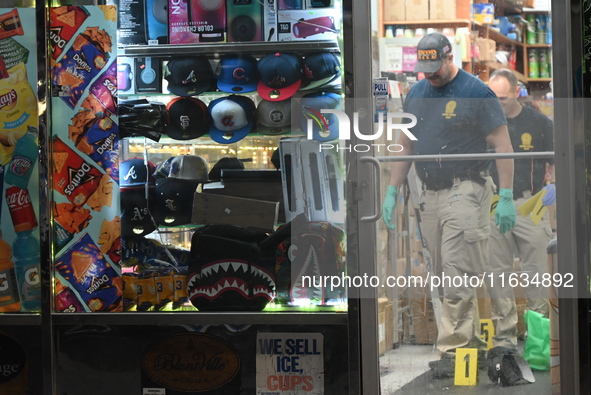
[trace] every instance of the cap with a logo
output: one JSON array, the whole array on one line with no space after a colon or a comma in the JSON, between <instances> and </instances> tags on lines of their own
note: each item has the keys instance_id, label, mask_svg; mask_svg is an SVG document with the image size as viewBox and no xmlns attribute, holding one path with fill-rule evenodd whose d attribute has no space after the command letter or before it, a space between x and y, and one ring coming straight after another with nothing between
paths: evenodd
<instances>
[{"instance_id":1,"label":"cap with a logo","mask_svg":"<svg viewBox=\"0 0 591 395\"><path fill-rule=\"evenodd\" d=\"M336 80L341 74L340 62L338 56L331 52L322 52L308 55L304 60L304 75L303 86L299 90L308 90L322 87Z\"/></svg>"},{"instance_id":2,"label":"cap with a logo","mask_svg":"<svg viewBox=\"0 0 591 395\"><path fill-rule=\"evenodd\" d=\"M291 99L275 102L263 100L258 104L257 111L257 118L258 124L257 129L257 133L268 135L278 135L288 133L291 131Z\"/></svg>"},{"instance_id":3,"label":"cap with a logo","mask_svg":"<svg viewBox=\"0 0 591 395\"><path fill-rule=\"evenodd\" d=\"M321 109L339 109L341 104L341 98L338 94L323 92L315 92L302 97L300 103L302 110L302 129L308 134L308 126L311 125L312 129L312 135L314 140L323 141L328 141L336 139L339 134L339 127L337 115L329 113L322 113Z\"/></svg>"},{"instance_id":4,"label":"cap with a logo","mask_svg":"<svg viewBox=\"0 0 591 395\"><path fill-rule=\"evenodd\" d=\"M157 164L154 172L153 175L156 179L168 177L170 170L172 160L176 157L172 156Z\"/></svg>"},{"instance_id":5,"label":"cap with a logo","mask_svg":"<svg viewBox=\"0 0 591 395\"><path fill-rule=\"evenodd\" d=\"M156 180L155 193L155 200L153 206L152 213L155 221L158 225L169 226L185 225L191 223L193 201L193 197L199 183L199 181L182 179L169 177Z\"/></svg>"},{"instance_id":6,"label":"cap with a logo","mask_svg":"<svg viewBox=\"0 0 591 395\"><path fill-rule=\"evenodd\" d=\"M169 73L166 77L168 84L168 91L179 96L193 96L204 92L214 87L215 83L215 77L211 65L206 57L202 56L184 56L171 59L167 64L167 68Z\"/></svg>"},{"instance_id":7,"label":"cap with a logo","mask_svg":"<svg viewBox=\"0 0 591 395\"><path fill-rule=\"evenodd\" d=\"M122 188L120 192L121 208L121 232L123 236L143 236L151 233L157 229L151 214L151 208L154 202L154 186L148 189L148 199L146 199L146 190L143 188Z\"/></svg>"},{"instance_id":8,"label":"cap with a logo","mask_svg":"<svg viewBox=\"0 0 591 395\"><path fill-rule=\"evenodd\" d=\"M301 85L303 76L303 63L301 57L291 54L276 53L267 55L262 58L258 61L258 68L260 76L260 80L257 89L258 94L265 100L276 101L281 101L289 98L294 95Z\"/></svg>"},{"instance_id":9,"label":"cap with a logo","mask_svg":"<svg viewBox=\"0 0 591 395\"><path fill-rule=\"evenodd\" d=\"M202 182L208 182L208 177L209 167L207 161L200 156L194 155L181 155L173 158L170 163L170 167L168 177L173 178Z\"/></svg>"},{"instance_id":10,"label":"cap with a logo","mask_svg":"<svg viewBox=\"0 0 591 395\"><path fill-rule=\"evenodd\" d=\"M223 157L213 166L209 173L209 180L221 180L222 171L230 169L245 169L243 162L239 159L235 157Z\"/></svg>"},{"instance_id":11,"label":"cap with a logo","mask_svg":"<svg viewBox=\"0 0 591 395\"><path fill-rule=\"evenodd\" d=\"M430 33L422 38L417 45L417 61L414 72L420 72L433 73L439 70L441 67L443 60L448 57L452 50L451 44L447 37L440 33Z\"/></svg>"},{"instance_id":12,"label":"cap with a logo","mask_svg":"<svg viewBox=\"0 0 591 395\"><path fill-rule=\"evenodd\" d=\"M247 136L253 129L255 125L256 115L256 108L254 103L249 97L232 95L214 100L209 103L208 109L212 122L209 133L211 138L218 143L227 144L236 142Z\"/></svg>"},{"instance_id":13,"label":"cap with a logo","mask_svg":"<svg viewBox=\"0 0 591 395\"><path fill-rule=\"evenodd\" d=\"M167 106L167 124L165 130L166 134L171 138L177 140L185 140L194 139L202 136L208 132L210 123L207 107L202 101L196 98L188 97L179 97L170 101Z\"/></svg>"},{"instance_id":14,"label":"cap with a logo","mask_svg":"<svg viewBox=\"0 0 591 395\"><path fill-rule=\"evenodd\" d=\"M155 170L155 166L149 160L146 165L143 158L137 158L137 157L120 162L120 184L122 188L127 187L141 186L147 183L153 185L155 180L153 174Z\"/></svg>"},{"instance_id":15,"label":"cap with a logo","mask_svg":"<svg viewBox=\"0 0 591 395\"><path fill-rule=\"evenodd\" d=\"M249 55L225 55L220 61L216 70L217 76L217 86L220 91L231 93L238 93L256 91L259 80L257 65L257 60L253 57Z\"/></svg>"}]
</instances>

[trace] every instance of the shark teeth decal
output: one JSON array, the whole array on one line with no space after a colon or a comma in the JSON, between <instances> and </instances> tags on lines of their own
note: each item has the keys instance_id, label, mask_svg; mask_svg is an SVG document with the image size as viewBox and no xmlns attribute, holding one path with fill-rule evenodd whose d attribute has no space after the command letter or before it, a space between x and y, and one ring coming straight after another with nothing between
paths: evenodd
<instances>
[{"instance_id":1,"label":"shark teeth decal","mask_svg":"<svg viewBox=\"0 0 591 395\"><path fill-rule=\"evenodd\" d=\"M245 299L264 298L270 301L275 297L275 284L274 277L257 265L235 260L229 261L225 260L213 262L203 266L200 272L194 273L189 279L187 287L190 299L201 298L212 300L229 291L237 292L242 295Z\"/></svg>"},{"instance_id":2,"label":"shark teeth decal","mask_svg":"<svg viewBox=\"0 0 591 395\"><path fill-rule=\"evenodd\" d=\"M324 288L315 286L314 278L320 278L320 271L317 253L314 246L310 245L308 249L308 253L300 270L293 279L291 290L292 301L296 302L299 300L320 301L324 301ZM298 258L298 251L297 246L294 250L295 244L290 247L290 259L292 255L294 259ZM303 280L303 276L307 276L310 281L306 281L310 286L304 287ZM294 267L292 259L292 270Z\"/></svg>"}]
</instances>

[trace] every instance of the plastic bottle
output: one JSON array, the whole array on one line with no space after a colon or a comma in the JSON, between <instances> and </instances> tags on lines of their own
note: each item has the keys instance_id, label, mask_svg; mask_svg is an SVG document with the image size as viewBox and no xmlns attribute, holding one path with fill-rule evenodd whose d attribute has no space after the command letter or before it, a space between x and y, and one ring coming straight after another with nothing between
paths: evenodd
<instances>
[{"instance_id":1,"label":"plastic bottle","mask_svg":"<svg viewBox=\"0 0 591 395\"><path fill-rule=\"evenodd\" d=\"M6 183L16 186L22 189L26 189L34 167L38 157L38 146L36 142L37 136L37 129L31 126L30 125L28 130L16 143L12 160L8 165L6 169L5 180Z\"/></svg>"},{"instance_id":2,"label":"plastic bottle","mask_svg":"<svg viewBox=\"0 0 591 395\"><path fill-rule=\"evenodd\" d=\"M21 306L22 311L39 311L41 306L40 256L40 244L38 239L33 235L31 231L17 232L17 236L12 245L14 264L19 287Z\"/></svg>"},{"instance_id":3,"label":"plastic bottle","mask_svg":"<svg viewBox=\"0 0 591 395\"><path fill-rule=\"evenodd\" d=\"M527 21L527 31L526 40L527 44L536 44L537 40L536 29L536 19L534 14L529 14L526 19Z\"/></svg>"},{"instance_id":4,"label":"plastic bottle","mask_svg":"<svg viewBox=\"0 0 591 395\"><path fill-rule=\"evenodd\" d=\"M529 79L530 78L539 78L538 51L535 49L530 48L528 54Z\"/></svg>"},{"instance_id":5,"label":"plastic bottle","mask_svg":"<svg viewBox=\"0 0 591 395\"><path fill-rule=\"evenodd\" d=\"M0 312L17 312L21 310L21 303L19 297L18 286L14 263L11 260L12 253L10 245L5 241L0 238Z\"/></svg>"},{"instance_id":6,"label":"plastic bottle","mask_svg":"<svg viewBox=\"0 0 591 395\"><path fill-rule=\"evenodd\" d=\"M540 14L536 16L536 29L537 43L540 44L546 44L546 37L547 29L546 25L547 21L546 16L545 14Z\"/></svg>"}]
</instances>

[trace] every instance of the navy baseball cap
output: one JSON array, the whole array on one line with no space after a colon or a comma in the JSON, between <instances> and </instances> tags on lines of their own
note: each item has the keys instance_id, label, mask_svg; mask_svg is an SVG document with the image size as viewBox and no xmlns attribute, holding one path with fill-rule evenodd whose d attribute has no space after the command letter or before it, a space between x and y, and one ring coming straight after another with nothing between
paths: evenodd
<instances>
[{"instance_id":1,"label":"navy baseball cap","mask_svg":"<svg viewBox=\"0 0 591 395\"><path fill-rule=\"evenodd\" d=\"M120 184L122 188L127 187L143 186L147 183L153 185L155 180L153 176L155 169L155 165L148 161L146 166L143 158L137 157L120 162Z\"/></svg>"},{"instance_id":2,"label":"navy baseball cap","mask_svg":"<svg viewBox=\"0 0 591 395\"><path fill-rule=\"evenodd\" d=\"M308 55L304 61L304 75L303 86L299 90L308 90L321 87L330 83L340 77L341 73L340 61L337 55L332 52L322 52Z\"/></svg>"},{"instance_id":3,"label":"navy baseball cap","mask_svg":"<svg viewBox=\"0 0 591 395\"><path fill-rule=\"evenodd\" d=\"M451 44L447 37L440 33L432 33L423 37L419 42L417 46L417 61L414 72L420 72L433 73L439 70L441 67L443 60L448 57L452 50Z\"/></svg>"},{"instance_id":4,"label":"navy baseball cap","mask_svg":"<svg viewBox=\"0 0 591 395\"><path fill-rule=\"evenodd\" d=\"M257 118L258 124L257 129L257 133L268 135L278 135L288 133L291 131L291 99L287 99L287 100L274 102L263 100L258 104L257 111Z\"/></svg>"},{"instance_id":5,"label":"navy baseball cap","mask_svg":"<svg viewBox=\"0 0 591 395\"><path fill-rule=\"evenodd\" d=\"M217 74L217 86L220 91L231 93L238 93L256 91L259 80L259 76L257 66L257 60L253 57L249 55L225 55L220 61L216 70Z\"/></svg>"},{"instance_id":6,"label":"navy baseball cap","mask_svg":"<svg viewBox=\"0 0 591 395\"><path fill-rule=\"evenodd\" d=\"M299 88L302 82L303 74L303 63L301 57L291 54L276 53L267 55L260 59L258 63L258 68L260 76L260 80L257 87L257 92L263 99L271 101L280 101L285 100L293 96Z\"/></svg>"},{"instance_id":7,"label":"navy baseball cap","mask_svg":"<svg viewBox=\"0 0 591 395\"><path fill-rule=\"evenodd\" d=\"M172 93L179 96L194 96L209 90L215 86L215 77L211 65L205 56L184 56L173 58L168 62L167 67L169 73L166 77L168 84L168 90Z\"/></svg>"},{"instance_id":8,"label":"navy baseball cap","mask_svg":"<svg viewBox=\"0 0 591 395\"><path fill-rule=\"evenodd\" d=\"M308 129L307 126L310 119L312 126L313 139L320 141L328 141L336 139L339 134L339 127L338 120L335 114L321 113L321 109L339 109L341 105L341 98L338 94L323 92L315 92L302 97L300 102L302 110L302 129L307 133Z\"/></svg>"},{"instance_id":9,"label":"navy baseball cap","mask_svg":"<svg viewBox=\"0 0 591 395\"><path fill-rule=\"evenodd\" d=\"M219 98L209 103L208 109L212 122L209 133L211 138L218 143L227 144L236 142L247 136L255 128L256 112L256 108L254 102L246 96L230 95L230 96Z\"/></svg>"},{"instance_id":10,"label":"navy baseball cap","mask_svg":"<svg viewBox=\"0 0 591 395\"><path fill-rule=\"evenodd\" d=\"M145 188L122 188L120 192L121 208L121 232L123 236L143 236L151 233L156 230L156 226L152 217L151 208L155 199L153 186L148 189L148 199L146 199L146 192Z\"/></svg>"},{"instance_id":11,"label":"navy baseball cap","mask_svg":"<svg viewBox=\"0 0 591 395\"><path fill-rule=\"evenodd\" d=\"M188 140L197 138L202 136L208 132L210 122L207 107L201 100L191 97L179 97L170 101L166 107L167 111L167 125L164 132L171 138L177 140Z\"/></svg>"}]
</instances>

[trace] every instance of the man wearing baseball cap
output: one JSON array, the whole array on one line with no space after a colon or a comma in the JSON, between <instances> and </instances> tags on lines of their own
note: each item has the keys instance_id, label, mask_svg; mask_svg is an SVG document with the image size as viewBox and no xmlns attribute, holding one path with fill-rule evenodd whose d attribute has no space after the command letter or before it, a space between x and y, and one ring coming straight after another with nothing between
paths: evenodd
<instances>
[{"instance_id":1,"label":"man wearing baseball cap","mask_svg":"<svg viewBox=\"0 0 591 395\"><path fill-rule=\"evenodd\" d=\"M495 163L499 174L499 185L495 186L489 173L492 162L488 160L468 160L417 161L414 166L422 183L421 214L421 228L428 247L440 274L455 279L479 275L488 270L488 240L490 233L490 209L494 190L498 189L500 197L495 214L495 223L501 233L509 232L515 224L516 215L513 199L513 159L497 159ZM397 143L404 148L395 155L452 155L488 152L489 147L500 153L513 153L505 116L496 96L484 83L455 64L451 44L445 35L433 33L422 38L418 44L415 72L424 73L424 78L411 87L404 104L404 112L416 115L417 123L410 130L417 140L413 140L402 132ZM478 307L475 288L464 282L458 287L452 282L442 282L443 298L436 346L442 356L441 360L429 363L435 377L454 376L455 352L457 348L477 348L482 363L487 344L480 338ZM388 189L384 200L382 214L388 229L396 229L392 221L399 189L406 178L412 162L400 161L392 164Z\"/></svg>"}]
</instances>

